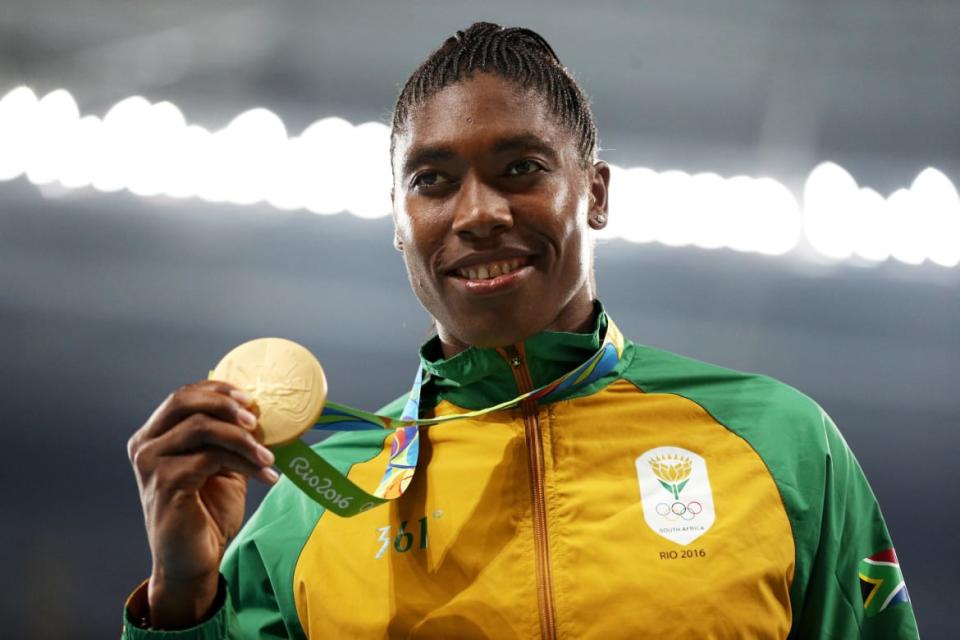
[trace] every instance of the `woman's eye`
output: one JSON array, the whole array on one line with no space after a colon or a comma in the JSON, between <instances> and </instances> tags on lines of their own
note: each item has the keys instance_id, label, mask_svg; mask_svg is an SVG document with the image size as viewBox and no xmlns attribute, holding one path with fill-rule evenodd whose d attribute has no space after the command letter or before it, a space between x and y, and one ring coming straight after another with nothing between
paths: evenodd
<instances>
[{"instance_id":1,"label":"woman's eye","mask_svg":"<svg viewBox=\"0 0 960 640\"><path fill-rule=\"evenodd\" d=\"M521 160L510 165L507 170L507 175L512 176L527 175L544 169L544 167L539 163L533 160L525 159L526 160Z\"/></svg>"},{"instance_id":2,"label":"woman's eye","mask_svg":"<svg viewBox=\"0 0 960 640\"><path fill-rule=\"evenodd\" d=\"M440 185L450 181L444 176L437 172L427 172L419 175L414 178L413 183L413 187L430 187Z\"/></svg>"}]
</instances>

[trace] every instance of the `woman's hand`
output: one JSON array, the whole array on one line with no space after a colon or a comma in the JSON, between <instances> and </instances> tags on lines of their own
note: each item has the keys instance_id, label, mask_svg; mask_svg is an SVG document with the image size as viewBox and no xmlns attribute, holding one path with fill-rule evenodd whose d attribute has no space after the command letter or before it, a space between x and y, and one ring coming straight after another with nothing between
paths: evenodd
<instances>
[{"instance_id":1,"label":"woman's hand","mask_svg":"<svg viewBox=\"0 0 960 640\"><path fill-rule=\"evenodd\" d=\"M211 608L217 593L220 563L227 545L240 529L243 518L248 477L255 477L269 484L275 483L279 476L270 466L274 460L273 454L252 436L257 422L252 397L226 382L202 381L179 388L163 402L128 442L128 453L137 478L153 564L148 593L151 626L160 629L186 628L201 622Z\"/></svg>"}]
</instances>

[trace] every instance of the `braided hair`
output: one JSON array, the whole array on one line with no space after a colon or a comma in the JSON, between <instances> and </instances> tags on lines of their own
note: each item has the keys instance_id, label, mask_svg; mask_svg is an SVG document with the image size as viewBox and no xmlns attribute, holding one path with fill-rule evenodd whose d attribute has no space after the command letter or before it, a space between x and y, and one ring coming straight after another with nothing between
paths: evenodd
<instances>
[{"instance_id":1,"label":"braided hair","mask_svg":"<svg viewBox=\"0 0 960 640\"><path fill-rule=\"evenodd\" d=\"M478 22L449 38L414 71L399 94L393 113L391 139L391 156L394 151L397 137L405 130L408 120L417 107L444 88L478 72L493 73L522 87L537 91L544 99L546 106L559 122L575 136L581 161L590 165L596 158L598 144L596 127L587 97L543 37L531 30L517 27L507 28L489 22Z\"/></svg>"}]
</instances>

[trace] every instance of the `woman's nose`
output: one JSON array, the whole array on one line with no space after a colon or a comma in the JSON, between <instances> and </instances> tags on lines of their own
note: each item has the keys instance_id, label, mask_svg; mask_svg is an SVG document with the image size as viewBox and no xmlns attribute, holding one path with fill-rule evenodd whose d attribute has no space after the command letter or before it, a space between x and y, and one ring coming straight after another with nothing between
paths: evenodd
<instances>
[{"instance_id":1,"label":"woman's nose","mask_svg":"<svg viewBox=\"0 0 960 640\"><path fill-rule=\"evenodd\" d=\"M469 174L462 183L455 207L453 226L453 231L465 239L482 239L496 236L511 228L513 224L513 216L507 199L497 189L475 176Z\"/></svg>"}]
</instances>

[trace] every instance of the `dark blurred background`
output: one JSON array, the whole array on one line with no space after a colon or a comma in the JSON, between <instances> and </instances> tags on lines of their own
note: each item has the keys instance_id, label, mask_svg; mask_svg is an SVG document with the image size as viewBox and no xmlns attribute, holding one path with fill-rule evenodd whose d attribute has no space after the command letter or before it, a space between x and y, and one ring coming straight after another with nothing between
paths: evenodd
<instances>
[{"instance_id":1,"label":"dark blurred background","mask_svg":"<svg viewBox=\"0 0 960 640\"><path fill-rule=\"evenodd\" d=\"M935 167L957 185L960 174L960 2L734 0L675 3L485 3L482 12L452 1L305 2L88 0L52 1L3 0L0 10L0 96L23 84L41 96L63 87L75 96L81 114L104 115L113 104L134 94L175 103L191 122L216 130L250 107L269 107L294 135L321 117L386 122L399 87L416 65L448 35L478 19L531 27L545 35L591 96L607 159L619 165L774 177L800 198L805 178L818 163L832 161L884 196L909 185L924 167ZM429 320L409 291L389 218L363 219L347 213L326 216L256 204L249 206L33 184L23 176L0 182L0 394L6 443L1 471L0 562L6 575L0 594L4 638L106 638L118 635L123 599L149 572L149 555L125 441L171 389L204 376L223 354L241 341L265 335L287 336L313 349L327 370L333 400L372 409L401 394L414 370L414 348L428 334ZM960 440L960 266L826 259L802 239L795 250L777 256L610 240L600 243L597 266L601 296L624 332L635 340L727 366L771 374L815 397L836 420L872 482L892 532L924 636L953 637L960 492L955 461Z\"/></svg>"}]
</instances>

